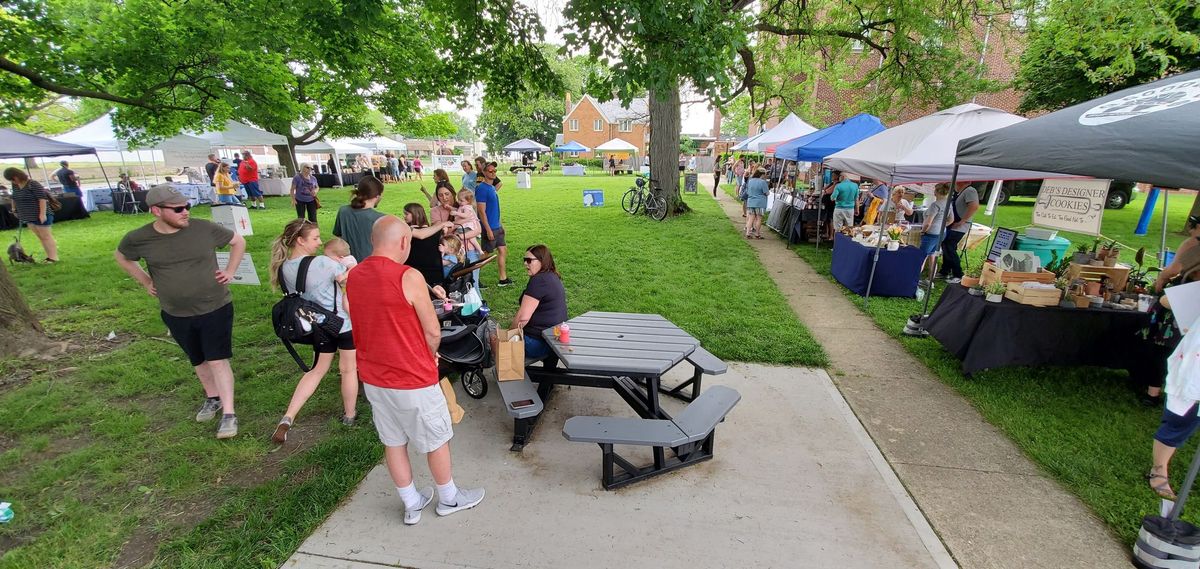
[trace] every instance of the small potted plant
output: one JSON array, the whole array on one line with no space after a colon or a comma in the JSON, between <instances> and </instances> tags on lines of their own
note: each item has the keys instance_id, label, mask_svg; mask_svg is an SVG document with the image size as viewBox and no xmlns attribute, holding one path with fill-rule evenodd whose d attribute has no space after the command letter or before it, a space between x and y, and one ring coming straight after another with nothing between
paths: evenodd
<instances>
[{"instance_id":1,"label":"small potted plant","mask_svg":"<svg viewBox=\"0 0 1200 569\"><path fill-rule=\"evenodd\" d=\"M1104 266L1109 267L1115 267L1119 259L1120 253L1120 245L1116 244L1115 240L1111 242L1102 250L1103 254Z\"/></svg>"},{"instance_id":2,"label":"small potted plant","mask_svg":"<svg viewBox=\"0 0 1200 569\"><path fill-rule=\"evenodd\" d=\"M963 286L969 288L977 287L980 283L980 279L982 270L982 264L977 264L966 269L960 283Z\"/></svg>"},{"instance_id":3,"label":"small potted plant","mask_svg":"<svg viewBox=\"0 0 1200 569\"><path fill-rule=\"evenodd\" d=\"M1074 263L1082 265L1089 265L1093 258L1093 256L1090 251L1087 243L1080 243L1076 245L1076 249L1072 260Z\"/></svg>"},{"instance_id":4,"label":"small potted plant","mask_svg":"<svg viewBox=\"0 0 1200 569\"><path fill-rule=\"evenodd\" d=\"M1102 238L1095 238L1092 244L1091 251L1092 260L1091 258L1090 264L1094 266L1103 266L1103 259L1100 255L1099 249Z\"/></svg>"},{"instance_id":5,"label":"small potted plant","mask_svg":"<svg viewBox=\"0 0 1200 569\"><path fill-rule=\"evenodd\" d=\"M994 282L984 286L984 291L986 294L985 299L987 302L1000 303L1004 297L1004 295L1007 291L1007 284L1000 282Z\"/></svg>"},{"instance_id":6,"label":"small potted plant","mask_svg":"<svg viewBox=\"0 0 1200 569\"><path fill-rule=\"evenodd\" d=\"M1055 280L1055 287L1063 292L1059 305L1062 308L1076 308L1071 298L1070 291L1071 280L1065 277L1061 277Z\"/></svg>"},{"instance_id":7,"label":"small potted plant","mask_svg":"<svg viewBox=\"0 0 1200 569\"><path fill-rule=\"evenodd\" d=\"M1073 302L1076 308L1083 309L1089 307L1091 301L1089 296L1080 292L1076 291L1072 297Z\"/></svg>"}]
</instances>

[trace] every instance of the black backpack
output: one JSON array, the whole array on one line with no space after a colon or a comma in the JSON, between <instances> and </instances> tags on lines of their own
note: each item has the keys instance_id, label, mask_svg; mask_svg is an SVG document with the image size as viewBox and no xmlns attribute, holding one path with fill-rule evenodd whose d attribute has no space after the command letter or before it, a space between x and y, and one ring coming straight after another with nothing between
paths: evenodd
<instances>
[{"instance_id":1,"label":"black backpack","mask_svg":"<svg viewBox=\"0 0 1200 569\"><path fill-rule=\"evenodd\" d=\"M304 372L308 372L316 363L319 354L314 353L312 366L306 366L294 348L293 344L313 345L320 340L334 340L339 334L344 321L335 311L331 311L318 304L300 297L305 291L307 272L315 257L308 256L301 259L296 278L296 290L288 293L281 266L277 272L277 280L286 295L272 307L272 324L276 334L282 341L289 353ZM335 309L337 305L337 293L335 287L334 302Z\"/></svg>"}]
</instances>

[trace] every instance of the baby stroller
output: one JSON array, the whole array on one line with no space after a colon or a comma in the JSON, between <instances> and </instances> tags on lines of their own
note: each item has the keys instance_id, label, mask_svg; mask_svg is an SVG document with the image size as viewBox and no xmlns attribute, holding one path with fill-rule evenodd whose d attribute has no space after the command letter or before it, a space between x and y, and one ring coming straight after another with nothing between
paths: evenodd
<instances>
[{"instance_id":1,"label":"baby stroller","mask_svg":"<svg viewBox=\"0 0 1200 569\"><path fill-rule=\"evenodd\" d=\"M437 305L437 312L442 324L441 341L439 348L439 373L443 376L453 373L458 374L465 392L473 398L480 399L486 396L488 388L483 370L494 365L490 336L492 324L486 304L470 314L463 314L463 296L473 287L472 272L492 261L496 257L489 257L468 265L459 264L452 268L450 275L443 284L451 304L451 310L445 312L445 304Z\"/></svg>"}]
</instances>

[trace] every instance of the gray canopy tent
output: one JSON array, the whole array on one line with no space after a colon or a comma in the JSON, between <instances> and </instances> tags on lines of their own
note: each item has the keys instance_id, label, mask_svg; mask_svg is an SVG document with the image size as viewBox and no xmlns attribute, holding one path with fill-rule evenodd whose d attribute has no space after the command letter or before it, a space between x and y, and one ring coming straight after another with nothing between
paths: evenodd
<instances>
[{"instance_id":1,"label":"gray canopy tent","mask_svg":"<svg viewBox=\"0 0 1200 569\"><path fill-rule=\"evenodd\" d=\"M92 147L62 142L5 128L0 128L0 159L50 157L84 155L90 154L96 156L99 163L107 185L112 186L108 178L99 159L96 149ZM46 186L49 187L49 179Z\"/></svg>"}]
</instances>

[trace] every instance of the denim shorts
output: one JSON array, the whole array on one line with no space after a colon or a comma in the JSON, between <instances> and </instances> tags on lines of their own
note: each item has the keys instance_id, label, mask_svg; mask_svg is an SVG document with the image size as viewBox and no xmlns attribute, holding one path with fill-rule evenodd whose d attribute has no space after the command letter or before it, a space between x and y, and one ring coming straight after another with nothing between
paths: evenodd
<instances>
[{"instance_id":1,"label":"denim shorts","mask_svg":"<svg viewBox=\"0 0 1200 569\"><path fill-rule=\"evenodd\" d=\"M242 184L247 194L250 198L255 199L262 198L263 195L260 189L258 180L251 182L246 182Z\"/></svg>"},{"instance_id":2,"label":"denim shorts","mask_svg":"<svg viewBox=\"0 0 1200 569\"><path fill-rule=\"evenodd\" d=\"M1177 448L1185 442L1195 431L1200 424L1200 418L1197 413L1197 405L1194 404L1184 415L1177 415L1168 409L1164 408L1160 426L1154 436L1155 440L1173 448Z\"/></svg>"},{"instance_id":3,"label":"denim shorts","mask_svg":"<svg viewBox=\"0 0 1200 569\"><path fill-rule=\"evenodd\" d=\"M934 254L939 248L940 234L923 234L920 243L920 250L927 256Z\"/></svg>"},{"instance_id":4,"label":"denim shorts","mask_svg":"<svg viewBox=\"0 0 1200 569\"><path fill-rule=\"evenodd\" d=\"M25 225L29 225L47 227L52 226L54 217L52 212L47 211L46 216L45 222L31 221L33 222L25 222Z\"/></svg>"}]
</instances>

